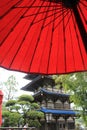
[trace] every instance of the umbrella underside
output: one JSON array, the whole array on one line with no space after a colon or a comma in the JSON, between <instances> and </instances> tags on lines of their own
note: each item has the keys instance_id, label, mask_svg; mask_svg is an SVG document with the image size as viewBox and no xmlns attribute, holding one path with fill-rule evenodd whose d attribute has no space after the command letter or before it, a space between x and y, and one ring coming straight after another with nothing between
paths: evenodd
<instances>
[{"instance_id":1,"label":"umbrella underside","mask_svg":"<svg viewBox=\"0 0 87 130\"><path fill-rule=\"evenodd\" d=\"M67 2L68 0L55 0L1 0L0 3L0 66L8 69L20 71L28 73L32 73L53 74L58 74L74 72L81 71L87 71L87 0L73 0L73 4L72 2Z\"/></svg>"}]
</instances>

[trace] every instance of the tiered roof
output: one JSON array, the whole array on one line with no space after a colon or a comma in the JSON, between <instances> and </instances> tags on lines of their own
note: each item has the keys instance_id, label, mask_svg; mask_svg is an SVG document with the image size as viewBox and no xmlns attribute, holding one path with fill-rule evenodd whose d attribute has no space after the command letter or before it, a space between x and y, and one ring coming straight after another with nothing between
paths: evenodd
<instances>
[{"instance_id":1,"label":"tiered roof","mask_svg":"<svg viewBox=\"0 0 87 130\"><path fill-rule=\"evenodd\" d=\"M52 77L48 76L44 76L40 75L37 76L37 74L35 78L35 76L31 77L33 79L30 83L20 89L27 91L31 91L34 92L36 90L40 87L46 86L49 85L54 86L55 84L54 79L53 81ZM27 75L28 79L30 76L28 77Z\"/></svg>"},{"instance_id":2,"label":"tiered roof","mask_svg":"<svg viewBox=\"0 0 87 130\"><path fill-rule=\"evenodd\" d=\"M69 101L70 94L69 96L69 94L65 94L61 92L60 94L60 92L56 90L57 91L53 91L56 89L54 89L55 83L51 76L34 75L33 75L28 75L24 78L30 79L31 81L31 82L22 88L22 90L35 92L35 90L39 90L35 93L34 94L35 101L42 102L42 100L47 99L52 99L54 100L61 99L61 101L66 102L64 101ZM46 115L46 113L50 113L56 115L54 114L59 115L65 115L69 116L72 115L72 116L76 115L75 111L68 109L70 110L66 110L60 109L61 110L48 108L44 107L46 108L41 107L40 111L44 112ZM62 91L62 84L60 84L60 88ZM47 86L51 85L53 88ZM49 91L50 90L52 91Z\"/></svg>"},{"instance_id":3,"label":"tiered roof","mask_svg":"<svg viewBox=\"0 0 87 130\"><path fill-rule=\"evenodd\" d=\"M43 108L43 106L40 110L41 112L54 114L58 115L56 114L61 115L76 115L76 112L72 110L63 110L51 109Z\"/></svg>"},{"instance_id":4,"label":"tiered roof","mask_svg":"<svg viewBox=\"0 0 87 130\"><path fill-rule=\"evenodd\" d=\"M56 91L57 92L54 92L47 90L43 88L41 88L38 92L34 94L35 101L36 100L40 101L44 98L57 99L58 97L63 99L62 100L66 100L64 101L69 100L70 95L68 94L60 93ZM63 97L64 97L65 98L63 98Z\"/></svg>"}]
</instances>

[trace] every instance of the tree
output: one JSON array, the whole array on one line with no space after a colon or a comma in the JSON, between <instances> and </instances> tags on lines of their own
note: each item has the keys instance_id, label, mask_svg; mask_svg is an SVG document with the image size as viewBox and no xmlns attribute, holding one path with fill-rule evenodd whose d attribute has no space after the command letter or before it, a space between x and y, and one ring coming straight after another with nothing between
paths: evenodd
<instances>
[{"instance_id":1,"label":"tree","mask_svg":"<svg viewBox=\"0 0 87 130\"><path fill-rule=\"evenodd\" d=\"M79 107L80 113L81 115L83 120L84 120L86 127L87 125L87 72L82 72L84 73L77 73L65 75L55 76L54 78L57 85L59 82L62 82L64 87L67 92L71 94L71 99L74 103L76 108L78 109Z\"/></svg>"},{"instance_id":2,"label":"tree","mask_svg":"<svg viewBox=\"0 0 87 130\"><path fill-rule=\"evenodd\" d=\"M14 126L18 126L19 124L19 122L22 117L19 113L15 112L11 112L7 110L8 111L3 111L3 116L4 120L3 125L5 127Z\"/></svg>"},{"instance_id":3,"label":"tree","mask_svg":"<svg viewBox=\"0 0 87 130\"><path fill-rule=\"evenodd\" d=\"M6 80L8 81L6 81L2 83L1 82L2 88L2 89L4 92L4 96L5 100L9 100L14 98L16 91L17 93L17 88L18 82L17 82L15 77L12 75Z\"/></svg>"},{"instance_id":4,"label":"tree","mask_svg":"<svg viewBox=\"0 0 87 130\"><path fill-rule=\"evenodd\" d=\"M40 108L38 104L34 102L34 98L30 95L24 95L26 94L22 95L18 98L18 103L21 107L21 111L23 116L24 122L24 124L28 123L29 125L29 120L30 118L29 114L30 110L32 114L33 111L37 112L35 110Z\"/></svg>"},{"instance_id":5,"label":"tree","mask_svg":"<svg viewBox=\"0 0 87 130\"><path fill-rule=\"evenodd\" d=\"M44 114L41 112L40 112L36 110L40 108L40 106L36 103L34 102L34 98L30 95L24 95L26 94L19 96L17 100L10 100L6 102L7 113L10 112L10 114L8 114L5 116L4 116L7 121L8 118L8 121L9 119L8 124L6 122L5 126L6 124L9 125L13 126L15 123L16 127L18 125L19 127L19 124L23 125L27 123L28 123L29 126L35 125L33 126L37 127L35 126L39 127L41 125L40 123L40 119L43 118L44 118ZM12 116L14 116L13 120L12 117ZM34 120L33 118L34 116Z\"/></svg>"},{"instance_id":6,"label":"tree","mask_svg":"<svg viewBox=\"0 0 87 130\"><path fill-rule=\"evenodd\" d=\"M40 127L41 126L40 122L41 121L39 120L44 118L44 114L43 113L38 111L32 110L33 111L29 111L27 114L27 117L31 120L28 120L28 122L29 126L34 127L32 126L36 127Z\"/></svg>"}]
</instances>

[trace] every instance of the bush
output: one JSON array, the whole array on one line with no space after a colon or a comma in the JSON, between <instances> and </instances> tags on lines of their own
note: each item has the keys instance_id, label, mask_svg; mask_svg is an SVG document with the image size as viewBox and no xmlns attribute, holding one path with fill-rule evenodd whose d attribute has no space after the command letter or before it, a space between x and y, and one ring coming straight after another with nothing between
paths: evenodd
<instances>
[{"instance_id":1,"label":"bush","mask_svg":"<svg viewBox=\"0 0 87 130\"><path fill-rule=\"evenodd\" d=\"M34 101L34 100L33 96L24 94L22 95L17 99L20 101L26 101L30 102Z\"/></svg>"},{"instance_id":2,"label":"bush","mask_svg":"<svg viewBox=\"0 0 87 130\"><path fill-rule=\"evenodd\" d=\"M21 115L19 113L13 112L15 113L8 112L4 112L3 115L4 120L3 125L5 127L14 126L18 126L19 122L21 118Z\"/></svg>"},{"instance_id":3,"label":"bush","mask_svg":"<svg viewBox=\"0 0 87 130\"><path fill-rule=\"evenodd\" d=\"M27 116L31 119L39 119L44 118L44 113L37 111L29 111L27 114Z\"/></svg>"},{"instance_id":4,"label":"bush","mask_svg":"<svg viewBox=\"0 0 87 130\"><path fill-rule=\"evenodd\" d=\"M41 126L40 122L39 121L35 119L36 120L29 120L28 123L29 127L37 127L37 128Z\"/></svg>"}]
</instances>

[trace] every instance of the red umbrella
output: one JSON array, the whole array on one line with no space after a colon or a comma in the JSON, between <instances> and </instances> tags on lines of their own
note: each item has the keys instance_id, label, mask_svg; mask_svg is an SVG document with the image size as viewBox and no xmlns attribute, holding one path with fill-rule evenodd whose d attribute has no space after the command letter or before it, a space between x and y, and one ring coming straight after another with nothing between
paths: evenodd
<instances>
[{"instance_id":1,"label":"red umbrella","mask_svg":"<svg viewBox=\"0 0 87 130\"><path fill-rule=\"evenodd\" d=\"M0 3L0 66L4 67L8 69L26 72L29 73L56 74L67 73L71 72L84 71L86 71L87 69L87 0L1 0Z\"/></svg>"}]
</instances>

